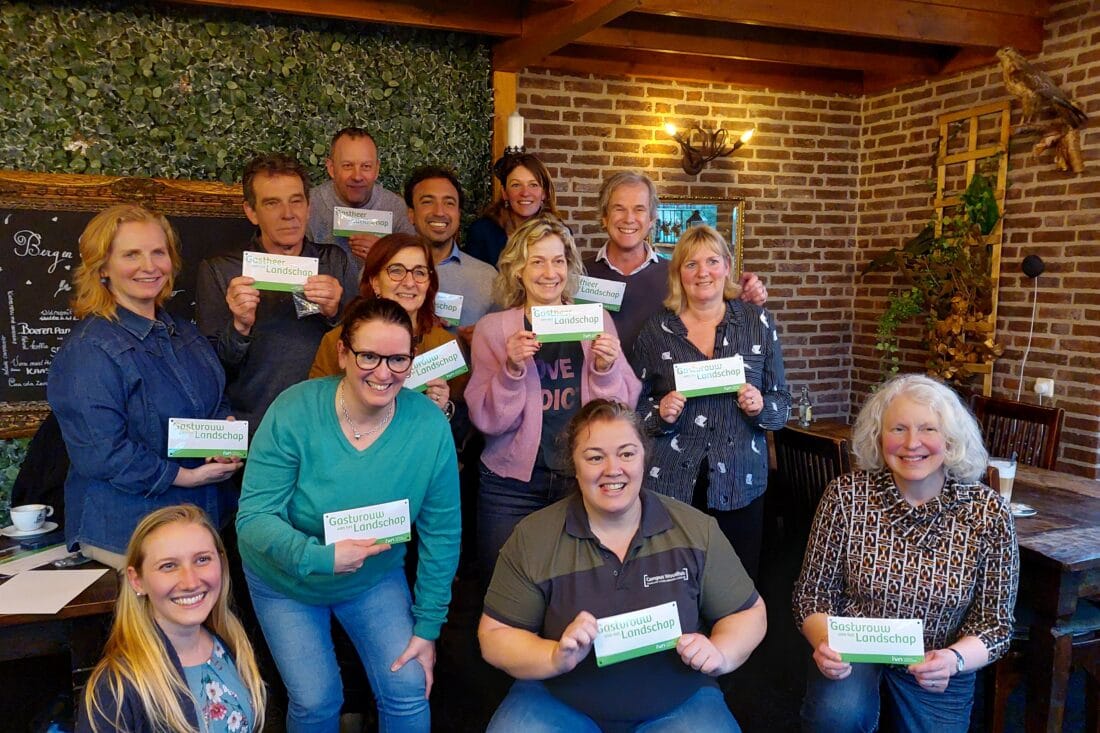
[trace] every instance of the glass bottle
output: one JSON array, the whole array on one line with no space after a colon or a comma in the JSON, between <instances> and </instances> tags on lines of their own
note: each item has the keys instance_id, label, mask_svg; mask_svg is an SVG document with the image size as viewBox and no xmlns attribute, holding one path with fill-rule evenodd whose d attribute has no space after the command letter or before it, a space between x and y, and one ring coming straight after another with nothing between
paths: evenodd
<instances>
[{"instance_id":1,"label":"glass bottle","mask_svg":"<svg viewBox=\"0 0 1100 733\"><path fill-rule=\"evenodd\" d=\"M810 400L808 386L804 385L801 390L801 396L798 405L798 422L801 427L809 427L813 421L813 406Z\"/></svg>"}]
</instances>

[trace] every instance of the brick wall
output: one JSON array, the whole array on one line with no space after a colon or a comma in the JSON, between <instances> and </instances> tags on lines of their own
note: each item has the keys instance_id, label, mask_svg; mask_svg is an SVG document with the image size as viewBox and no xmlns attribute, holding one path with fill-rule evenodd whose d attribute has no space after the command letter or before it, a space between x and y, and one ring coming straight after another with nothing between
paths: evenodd
<instances>
[{"instance_id":1,"label":"brick wall","mask_svg":"<svg viewBox=\"0 0 1100 733\"><path fill-rule=\"evenodd\" d=\"M869 259L918 232L931 215L931 164L938 134L937 115L1006 97L998 68L992 68L859 99L731 88L723 85L638 78L579 76L534 69L520 75L517 101L528 122L527 149L539 154L555 176L559 203L581 246L592 250L602 244L595 200L601 181L610 171L631 167L649 172L664 195L745 197L744 267L765 279L781 330L789 383L810 385L822 417L850 418L880 373L872 335L891 283L857 278L858 269ZM1088 170L1079 177L1055 171L1048 155L1036 161L1027 140L1012 140L1006 212L998 330L1007 350L996 366L994 394L1015 396L1031 310L1031 282L1019 272L1020 259L1033 252L1045 258L1048 271L1038 279L1039 314L1025 376L1025 391L1039 375L1056 379L1056 403L1067 409L1060 468L1089 476L1100 476L1100 340L1100 249L1095 242L1100 225L1100 162L1096 153L1100 129L1087 131L1082 139ZM1037 62L1068 88L1094 117L1100 114L1100 0L1056 4L1047 25L1047 40ZM714 162L696 178L681 171L676 146L661 129L669 121L685 127L693 122L739 131L755 123L757 136L732 158ZM924 360L911 341L904 361L916 371Z\"/></svg>"},{"instance_id":2,"label":"brick wall","mask_svg":"<svg viewBox=\"0 0 1100 733\"><path fill-rule=\"evenodd\" d=\"M637 78L622 79L585 77L534 70L520 75L517 105L528 121L527 149L538 154L555 176L558 203L583 249L598 249L603 243L596 205L599 186L606 175L618 169L641 169L654 179L662 196L742 197L746 200L743 257L744 269L759 273L769 287L770 301L781 326L788 381L797 387L809 383L820 416L847 418L850 390L853 283L860 155L860 99L799 94L733 90L721 85ZM717 121L734 132L756 124L755 138L732 157L713 162L697 177L682 173L678 147L662 129L667 121L686 127L695 122L711 129Z\"/></svg>"}]
</instances>

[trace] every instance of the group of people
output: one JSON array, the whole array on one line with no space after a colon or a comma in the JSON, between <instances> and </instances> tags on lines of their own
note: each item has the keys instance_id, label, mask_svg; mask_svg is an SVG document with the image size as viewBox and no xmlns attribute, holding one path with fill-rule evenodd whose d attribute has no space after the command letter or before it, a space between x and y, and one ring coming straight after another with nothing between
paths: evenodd
<instances>
[{"instance_id":1,"label":"group of people","mask_svg":"<svg viewBox=\"0 0 1100 733\"><path fill-rule=\"evenodd\" d=\"M244 212L257 229L252 242L199 265L195 324L173 320L163 309L180 267L180 246L167 219L137 206L115 206L95 216L81 237L73 310L79 322L53 361L47 390L73 464L66 485L68 543L126 575L111 640L87 688L80 730L258 730L266 694L248 636L227 606L231 560L219 532L236 545L255 615L288 693L287 730L336 731L343 695L330 627L334 615L349 636L375 692L381 730L428 731L436 640L446 619L464 531L458 455L478 461L474 547L486 594L478 636L483 658L517 680L491 721L490 730L739 730L714 679L739 667L765 635L764 601L756 591L768 470L767 432L785 425L791 404L776 321L759 278L735 273L728 243L712 227L689 228L667 261L647 241L657 214L657 189L641 172L610 175L598 197L606 244L584 260L556 210L550 173L533 154L510 156L496 165L503 196L470 230L465 251L457 246L464 195L454 171L428 165L411 172L401 198L378 185L378 150L367 131L350 127L335 134L326 166L331 180L311 191L306 170L290 155L259 155L243 171ZM895 379L871 398L856 424L856 452L866 470L833 483L821 503L794 599L816 665L802 713L815 730L855 730L878 717L878 680L883 676L909 730L948 694L959 703L935 720L949 730L965 730L974 670L1004 652L1009 639L1017 563L1012 521L996 494L978 482L986 456L974 420L951 390L925 377ZM907 670L846 663L827 644L826 615L923 618L928 658ZM599 619L674 601L683 632L673 650L600 668L593 657ZM542 343L532 328L532 307L570 303L584 274L626 283L623 301L593 340ZM166 454L168 418L248 419L251 438L247 459L174 459ZM365 538L326 542L325 514L405 501L417 536L410 592L404 546ZM318 271L297 294L262 290L242 272L243 250L318 258ZM676 389L674 364L735 356L744 361L745 383L736 393L688 397ZM428 381L421 394L403 387L417 355L455 340L467 356L470 374ZM392 211L394 234L334 236L333 205ZM463 296L458 326L446 327L433 310L439 292Z\"/></svg>"}]
</instances>

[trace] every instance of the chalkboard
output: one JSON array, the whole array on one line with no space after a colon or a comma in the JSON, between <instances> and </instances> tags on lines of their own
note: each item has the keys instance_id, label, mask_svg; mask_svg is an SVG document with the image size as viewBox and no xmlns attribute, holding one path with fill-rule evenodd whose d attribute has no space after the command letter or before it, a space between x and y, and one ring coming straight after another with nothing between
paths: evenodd
<instances>
[{"instance_id":1,"label":"chalkboard","mask_svg":"<svg viewBox=\"0 0 1100 733\"><path fill-rule=\"evenodd\" d=\"M135 202L166 214L180 236L184 267L175 282L174 293L166 307L174 317L192 320L194 311L195 268L204 258L242 247L254 230L242 213L240 186L204 182L94 176L52 175L0 171L0 292L3 298L0 320L0 438L31 433L46 413L45 387L49 363L75 322L68 304L72 296L71 277L79 262L78 237L96 212L116 203Z\"/></svg>"}]
</instances>

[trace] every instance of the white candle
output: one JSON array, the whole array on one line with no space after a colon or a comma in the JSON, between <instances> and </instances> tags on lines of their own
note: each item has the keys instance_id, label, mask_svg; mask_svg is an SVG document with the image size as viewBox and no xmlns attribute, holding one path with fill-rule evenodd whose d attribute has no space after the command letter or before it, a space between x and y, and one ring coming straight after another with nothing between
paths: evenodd
<instances>
[{"instance_id":1,"label":"white candle","mask_svg":"<svg viewBox=\"0 0 1100 733\"><path fill-rule=\"evenodd\" d=\"M521 148L524 144L524 119L518 112L514 111L508 118L507 139L507 148Z\"/></svg>"}]
</instances>

